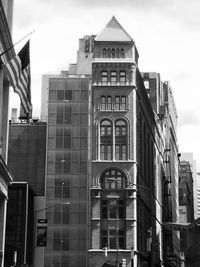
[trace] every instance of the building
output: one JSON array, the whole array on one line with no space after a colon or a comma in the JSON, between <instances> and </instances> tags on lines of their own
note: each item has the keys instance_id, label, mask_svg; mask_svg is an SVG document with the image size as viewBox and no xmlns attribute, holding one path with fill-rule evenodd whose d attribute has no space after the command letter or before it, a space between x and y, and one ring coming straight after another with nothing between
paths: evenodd
<instances>
[{"instance_id":1,"label":"building","mask_svg":"<svg viewBox=\"0 0 200 267\"><path fill-rule=\"evenodd\" d=\"M35 194L27 182L13 182L9 187L8 197L9 197L7 212L6 223L6 231L5 258L4 267L17 266L30 266L33 264L34 242L34 198Z\"/></svg>"},{"instance_id":2,"label":"building","mask_svg":"<svg viewBox=\"0 0 200 267\"><path fill-rule=\"evenodd\" d=\"M191 168L190 162L182 160L180 161L179 182L179 222L183 224L190 223L190 227L186 229L183 228L180 232L180 250L185 259L186 265L187 267L188 265L188 250L192 251L194 246L194 239L193 234L194 236L195 229L194 225L196 225L194 221L194 207L193 186L193 176ZM196 231L196 234L198 234L198 231Z\"/></svg>"},{"instance_id":3,"label":"building","mask_svg":"<svg viewBox=\"0 0 200 267\"><path fill-rule=\"evenodd\" d=\"M195 159L194 158L193 153L185 152L181 152L181 161L187 161L189 162L192 175L193 181L193 193L194 211L194 219L198 219L196 218L200 217L200 213L198 213L198 189L200 186L200 182L198 180L197 168Z\"/></svg>"},{"instance_id":4,"label":"building","mask_svg":"<svg viewBox=\"0 0 200 267\"><path fill-rule=\"evenodd\" d=\"M8 114L9 92L9 86L8 81L3 72L2 65L4 63L11 59L15 54L14 48L11 48L13 44L11 36L12 14L12 0L8 1L4 0L5 1L0 1L0 53L1 57L0 62L1 60L0 75L0 266L3 266L4 259L5 243L5 236L6 216L6 212L8 196L8 186L12 180L12 177L8 170L6 163L7 161L7 148L8 142L7 144L8 134ZM5 53L3 52L8 51Z\"/></svg>"},{"instance_id":5,"label":"building","mask_svg":"<svg viewBox=\"0 0 200 267\"><path fill-rule=\"evenodd\" d=\"M15 182L27 182L33 189L38 196L44 196L45 192L45 174L46 152L46 123L37 120L33 120L28 123L14 123L10 122L9 127L9 133L8 156L8 166L10 171L14 176Z\"/></svg>"},{"instance_id":6,"label":"building","mask_svg":"<svg viewBox=\"0 0 200 267\"><path fill-rule=\"evenodd\" d=\"M73 266L88 266L87 264L88 212L88 199L89 195L87 178L88 174L88 115L89 105L88 101L89 91L89 78L72 78L65 76L66 77L49 78L49 83L48 114L41 117L48 117L47 128L47 143L46 186L46 206L53 206L46 213L46 217L48 221L48 228L47 247L45 248L44 261L44 266L51 266L54 264ZM70 201L70 205L58 205Z\"/></svg>"},{"instance_id":7,"label":"building","mask_svg":"<svg viewBox=\"0 0 200 267\"><path fill-rule=\"evenodd\" d=\"M92 90L91 134L91 169L90 176L91 198L91 247L89 251L90 266L103 266L104 262L112 264L117 260L119 264L125 259L127 267L133 262L134 266L147 264L151 262L155 263L160 260L158 254L151 258L147 245L147 240L152 229L152 237L155 248L158 242L154 237L155 233L154 228L154 201L152 192L154 188L153 182L154 178L153 162L154 158L153 149L154 144L153 135L155 126L154 115L138 67L138 52L134 41L114 17L113 17L100 34L95 37L94 42L92 66ZM106 246L108 250L108 258L104 257L102 250Z\"/></svg>"},{"instance_id":8,"label":"building","mask_svg":"<svg viewBox=\"0 0 200 267\"><path fill-rule=\"evenodd\" d=\"M160 248L161 253L163 253L162 257L164 265L169 266L179 266L180 262L180 257L179 253L180 249L179 242L179 235L178 231L163 227L163 223L170 222L178 222L179 218L178 187L178 163L179 165L178 156L178 152L176 132L177 120L177 113L172 91L169 82L162 82L161 78L159 73L150 72L148 73L142 73L144 83L154 114L156 123L155 134L155 143L154 147L155 153L154 163L155 181L155 189L154 194L156 202L156 225L157 231L162 248Z\"/></svg>"},{"instance_id":9,"label":"building","mask_svg":"<svg viewBox=\"0 0 200 267\"><path fill-rule=\"evenodd\" d=\"M194 204L193 199L194 201L193 194L193 177L190 164L188 161L180 161L180 165L179 184L179 221L184 223L188 222L192 222L194 219Z\"/></svg>"},{"instance_id":10,"label":"building","mask_svg":"<svg viewBox=\"0 0 200 267\"><path fill-rule=\"evenodd\" d=\"M71 267L83 266L112 266L117 263L126 266L169 266L179 266L180 262L179 253L179 236L176 230L171 230L163 228L163 222L172 222L178 221L178 154L176 134L177 113L171 88L168 82L162 82L158 73L140 73L138 66L139 55L134 40L117 21L114 16L98 35L85 36L79 40L79 49L77 53L77 63L69 65L69 71L63 71L58 75L44 75L43 79L41 116L47 123L47 160L45 180L46 188L46 206L52 207L45 212L48 223L47 248L44 249L44 265L49 267L53 265L67 265ZM61 204L67 201L71 203L66 208Z\"/></svg>"}]
</instances>

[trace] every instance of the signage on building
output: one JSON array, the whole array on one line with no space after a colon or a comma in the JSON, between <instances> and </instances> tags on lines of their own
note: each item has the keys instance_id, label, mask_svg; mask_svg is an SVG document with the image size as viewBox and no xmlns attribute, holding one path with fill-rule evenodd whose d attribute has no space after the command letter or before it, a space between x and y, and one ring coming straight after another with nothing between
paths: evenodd
<instances>
[{"instance_id":1,"label":"signage on building","mask_svg":"<svg viewBox=\"0 0 200 267\"><path fill-rule=\"evenodd\" d=\"M37 246L40 247L46 247L47 245L47 219L38 219L37 224Z\"/></svg>"}]
</instances>

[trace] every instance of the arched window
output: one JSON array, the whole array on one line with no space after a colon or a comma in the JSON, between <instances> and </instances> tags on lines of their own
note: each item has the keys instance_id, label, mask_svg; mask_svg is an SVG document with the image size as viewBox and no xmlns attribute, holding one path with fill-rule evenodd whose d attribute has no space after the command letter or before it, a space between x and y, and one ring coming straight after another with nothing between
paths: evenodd
<instances>
[{"instance_id":1,"label":"arched window","mask_svg":"<svg viewBox=\"0 0 200 267\"><path fill-rule=\"evenodd\" d=\"M107 96L107 110L112 110L112 97L111 96Z\"/></svg>"},{"instance_id":2,"label":"arched window","mask_svg":"<svg viewBox=\"0 0 200 267\"><path fill-rule=\"evenodd\" d=\"M110 58L111 56L111 51L108 47L107 52L107 57Z\"/></svg>"},{"instance_id":3,"label":"arched window","mask_svg":"<svg viewBox=\"0 0 200 267\"><path fill-rule=\"evenodd\" d=\"M121 97L117 96L115 98L115 110L120 110L120 98Z\"/></svg>"},{"instance_id":4,"label":"arched window","mask_svg":"<svg viewBox=\"0 0 200 267\"><path fill-rule=\"evenodd\" d=\"M120 52L118 47L116 50L116 57L119 58L120 56Z\"/></svg>"},{"instance_id":5,"label":"arched window","mask_svg":"<svg viewBox=\"0 0 200 267\"><path fill-rule=\"evenodd\" d=\"M125 249L125 220L126 216L125 207L125 188L126 178L123 172L118 169L113 168L105 171L101 177L101 186L102 190L101 197L101 247L108 247L108 249Z\"/></svg>"},{"instance_id":6,"label":"arched window","mask_svg":"<svg viewBox=\"0 0 200 267\"><path fill-rule=\"evenodd\" d=\"M122 96L121 99L121 104L120 109L122 110L126 110L127 108L126 100L126 96Z\"/></svg>"},{"instance_id":7,"label":"arched window","mask_svg":"<svg viewBox=\"0 0 200 267\"><path fill-rule=\"evenodd\" d=\"M101 96L101 104L100 109L103 110L112 110L112 97L110 96L105 97L107 96Z\"/></svg>"},{"instance_id":8,"label":"arched window","mask_svg":"<svg viewBox=\"0 0 200 267\"><path fill-rule=\"evenodd\" d=\"M116 96L115 99L115 104L114 106L115 110L126 110L127 108L127 103L126 96Z\"/></svg>"},{"instance_id":9,"label":"arched window","mask_svg":"<svg viewBox=\"0 0 200 267\"><path fill-rule=\"evenodd\" d=\"M115 49L112 49L111 53L111 57L114 58L115 58Z\"/></svg>"},{"instance_id":10,"label":"arched window","mask_svg":"<svg viewBox=\"0 0 200 267\"><path fill-rule=\"evenodd\" d=\"M101 188L104 189L125 189L125 177L123 173L117 169L110 169L104 173L102 178L101 179Z\"/></svg>"},{"instance_id":11,"label":"arched window","mask_svg":"<svg viewBox=\"0 0 200 267\"><path fill-rule=\"evenodd\" d=\"M127 142L128 138L127 129L127 125L125 121L123 120L118 120L115 124L115 159L118 160L127 160L128 149Z\"/></svg>"},{"instance_id":12,"label":"arched window","mask_svg":"<svg viewBox=\"0 0 200 267\"><path fill-rule=\"evenodd\" d=\"M111 122L108 120L103 120L100 125L100 159L103 160L111 160L112 158L112 129Z\"/></svg>"},{"instance_id":13,"label":"arched window","mask_svg":"<svg viewBox=\"0 0 200 267\"><path fill-rule=\"evenodd\" d=\"M105 110L106 108L106 97L105 96L101 96L101 110Z\"/></svg>"},{"instance_id":14,"label":"arched window","mask_svg":"<svg viewBox=\"0 0 200 267\"><path fill-rule=\"evenodd\" d=\"M103 58L106 58L106 49L104 47L103 52Z\"/></svg>"},{"instance_id":15,"label":"arched window","mask_svg":"<svg viewBox=\"0 0 200 267\"><path fill-rule=\"evenodd\" d=\"M124 58L125 56L124 49L122 47L121 52L121 58Z\"/></svg>"}]
</instances>

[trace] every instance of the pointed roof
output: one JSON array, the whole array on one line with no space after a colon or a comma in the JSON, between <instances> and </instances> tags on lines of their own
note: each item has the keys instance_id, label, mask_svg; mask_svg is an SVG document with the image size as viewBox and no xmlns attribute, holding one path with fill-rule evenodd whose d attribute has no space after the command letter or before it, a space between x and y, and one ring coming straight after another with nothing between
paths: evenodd
<instances>
[{"instance_id":1,"label":"pointed roof","mask_svg":"<svg viewBox=\"0 0 200 267\"><path fill-rule=\"evenodd\" d=\"M114 16L113 16L109 22L105 27L100 33L100 34L96 36L95 41L116 41L129 42L133 42L133 40L130 36L124 29L116 19Z\"/></svg>"}]
</instances>

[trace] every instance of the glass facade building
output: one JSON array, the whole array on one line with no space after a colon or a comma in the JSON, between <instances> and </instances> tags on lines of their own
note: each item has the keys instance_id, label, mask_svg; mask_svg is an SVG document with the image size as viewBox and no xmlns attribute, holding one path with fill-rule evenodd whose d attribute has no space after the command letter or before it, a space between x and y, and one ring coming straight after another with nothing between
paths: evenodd
<instances>
[{"instance_id":1,"label":"glass facade building","mask_svg":"<svg viewBox=\"0 0 200 267\"><path fill-rule=\"evenodd\" d=\"M87 236L88 192L87 178L88 150L88 110L89 82L89 78L72 78L63 77L59 78L49 78L49 85L48 109L47 144L46 184L46 206L55 206L47 211L48 226L47 247L45 250L45 266L63 266L83 267L87 265L86 261L87 249L86 242ZM70 205L59 205L70 201Z\"/></svg>"}]
</instances>

